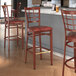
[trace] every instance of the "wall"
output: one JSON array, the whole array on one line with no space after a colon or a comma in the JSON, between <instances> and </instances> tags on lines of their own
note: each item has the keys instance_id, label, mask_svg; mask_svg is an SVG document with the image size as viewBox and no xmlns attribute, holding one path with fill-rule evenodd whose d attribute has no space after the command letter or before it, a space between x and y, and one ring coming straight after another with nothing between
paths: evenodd
<instances>
[{"instance_id":1,"label":"wall","mask_svg":"<svg viewBox=\"0 0 76 76\"><path fill-rule=\"evenodd\" d=\"M68 7L69 5L69 0L64 0L63 5Z\"/></svg>"},{"instance_id":2,"label":"wall","mask_svg":"<svg viewBox=\"0 0 76 76\"><path fill-rule=\"evenodd\" d=\"M55 5L61 6L61 0L51 0L52 5L53 4L57 4Z\"/></svg>"},{"instance_id":3,"label":"wall","mask_svg":"<svg viewBox=\"0 0 76 76\"><path fill-rule=\"evenodd\" d=\"M9 0L1 0L1 6L2 4L3 6L5 1L7 5L11 5L11 0L7 1ZM4 15L2 7L1 8L1 12L0 10L1 13L1 17L4 17ZM9 16L11 16L11 6L8 7L9 11Z\"/></svg>"},{"instance_id":4,"label":"wall","mask_svg":"<svg viewBox=\"0 0 76 76\"><path fill-rule=\"evenodd\" d=\"M32 4L32 0L27 0L27 7L39 6L38 4L34 5Z\"/></svg>"},{"instance_id":5,"label":"wall","mask_svg":"<svg viewBox=\"0 0 76 76\"><path fill-rule=\"evenodd\" d=\"M33 5L32 4L32 0L27 0L27 7L32 7Z\"/></svg>"},{"instance_id":6,"label":"wall","mask_svg":"<svg viewBox=\"0 0 76 76\"><path fill-rule=\"evenodd\" d=\"M76 0L69 0L69 7L75 7L76 9Z\"/></svg>"},{"instance_id":7,"label":"wall","mask_svg":"<svg viewBox=\"0 0 76 76\"><path fill-rule=\"evenodd\" d=\"M64 1L63 4L64 6L75 7L76 9L76 0L62 0Z\"/></svg>"},{"instance_id":8,"label":"wall","mask_svg":"<svg viewBox=\"0 0 76 76\"><path fill-rule=\"evenodd\" d=\"M35 4L33 5L38 4L40 5L41 4L41 0L32 0L32 4Z\"/></svg>"}]
</instances>

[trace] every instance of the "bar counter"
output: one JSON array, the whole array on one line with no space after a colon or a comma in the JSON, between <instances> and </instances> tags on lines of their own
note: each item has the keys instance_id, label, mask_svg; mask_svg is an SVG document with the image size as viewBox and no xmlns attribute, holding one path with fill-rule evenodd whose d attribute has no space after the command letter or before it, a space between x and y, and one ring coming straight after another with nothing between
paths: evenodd
<instances>
[{"instance_id":1,"label":"bar counter","mask_svg":"<svg viewBox=\"0 0 76 76\"><path fill-rule=\"evenodd\" d=\"M53 28L53 49L55 54L62 56L64 52L64 43L65 35L64 31L65 33L64 29L64 25L62 19L61 13L60 9L59 12L53 11L52 12L51 8L43 8L39 9L41 10L40 14L41 12L41 25L44 26L49 26ZM46 37L42 37L42 46L45 47L49 48L49 37L45 36ZM72 50L68 49L67 50L68 53L67 56L72 56L73 52L72 54ZM35 44L39 45L39 40L40 39L36 38L36 42L38 42ZM32 41L33 40L29 39L29 43L32 43Z\"/></svg>"},{"instance_id":2,"label":"bar counter","mask_svg":"<svg viewBox=\"0 0 76 76\"><path fill-rule=\"evenodd\" d=\"M41 14L50 14L57 15L61 15L61 10L58 11L60 12L53 11L52 8L49 8L45 7L47 8L41 7L40 12L41 10Z\"/></svg>"}]
</instances>

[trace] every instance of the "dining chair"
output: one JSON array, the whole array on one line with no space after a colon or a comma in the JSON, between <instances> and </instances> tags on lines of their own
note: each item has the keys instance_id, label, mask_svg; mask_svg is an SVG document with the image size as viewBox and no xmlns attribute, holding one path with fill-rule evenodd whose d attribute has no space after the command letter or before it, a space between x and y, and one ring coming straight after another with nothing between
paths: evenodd
<instances>
[{"instance_id":1,"label":"dining chair","mask_svg":"<svg viewBox=\"0 0 76 76\"><path fill-rule=\"evenodd\" d=\"M27 7L24 8L25 10L26 24L27 30L27 34L26 43L25 56L25 64L27 60L27 51L31 53L33 54L33 68L36 69L36 55L40 55L40 59L42 59L42 54L44 53L48 53L49 51L50 55L51 65L53 64L53 45L52 40L53 42L52 37L52 28L47 25L48 26L41 26L40 23L40 7L36 7L26 8ZM44 36L45 35L50 37L50 49L48 49L44 47L42 47L41 42L41 36ZM33 47L30 47L29 49L28 44L28 38L32 38L33 40ZM36 39L37 35L39 39L39 46L37 47L36 44ZM36 52L36 48L37 48L41 49L39 50L41 51ZM47 49L47 51L42 51L42 48ZM33 49L32 53L30 50L30 49Z\"/></svg>"},{"instance_id":2,"label":"dining chair","mask_svg":"<svg viewBox=\"0 0 76 76\"><path fill-rule=\"evenodd\" d=\"M18 42L20 38L22 41L22 49L24 47L24 43L23 34L23 25L24 21L23 20L15 19L10 18L9 15L8 5L3 5L2 7L3 9L5 22L5 27L4 40L4 47L5 49L6 40L8 40L8 50L10 50L10 40L17 40L17 45L18 47ZM18 34L11 36L10 31L11 33L11 29L16 29L14 28L18 29L14 32L18 32L16 33ZM20 37L19 34L19 27L22 31L20 32L22 33ZM6 35L7 35L7 36L6 37Z\"/></svg>"},{"instance_id":3,"label":"dining chair","mask_svg":"<svg viewBox=\"0 0 76 76\"><path fill-rule=\"evenodd\" d=\"M11 17L12 17L16 18L19 17L20 14L21 2L18 2L17 5L16 9L11 9Z\"/></svg>"},{"instance_id":4,"label":"dining chair","mask_svg":"<svg viewBox=\"0 0 76 76\"><path fill-rule=\"evenodd\" d=\"M62 76L64 76L65 66L69 68L74 69L76 73L76 11L74 10L66 10L62 9L61 11L62 15L62 17L64 25L65 35L64 48L64 54L63 63L63 67ZM66 59L66 47L68 47L74 49L74 56L68 59ZM74 66L68 64L68 62L72 60L73 58L74 60ZM72 43L73 43L73 44L72 45Z\"/></svg>"}]
</instances>

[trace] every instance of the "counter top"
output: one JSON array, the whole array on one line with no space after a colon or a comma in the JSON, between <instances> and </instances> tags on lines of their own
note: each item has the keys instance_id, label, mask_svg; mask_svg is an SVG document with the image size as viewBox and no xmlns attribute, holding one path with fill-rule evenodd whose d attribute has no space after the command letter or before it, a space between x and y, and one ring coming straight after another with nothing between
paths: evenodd
<instances>
[{"instance_id":1,"label":"counter top","mask_svg":"<svg viewBox=\"0 0 76 76\"><path fill-rule=\"evenodd\" d=\"M61 15L61 11L59 9L59 12L54 11L50 8L40 8L40 13L45 14L52 14L57 15ZM25 10L23 9L20 11L25 12Z\"/></svg>"},{"instance_id":2,"label":"counter top","mask_svg":"<svg viewBox=\"0 0 76 76\"><path fill-rule=\"evenodd\" d=\"M41 13L46 14L52 14L57 15L61 15L61 9L69 10L76 11L76 8L65 8L63 7L59 9L59 12L54 11L50 8L39 8L41 9ZM76 16L76 15L75 14L75 16Z\"/></svg>"},{"instance_id":3,"label":"counter top","mask_svg":"<svg viewBox=\"0 0 76 76\"><path fill-rule=\"evenodd\" d=\"M61 10L59 10L59 12L54 11L50 8L41 8L40 10L42 14L52 14L57 15L61 15Z\"/></svg>"},{"instance_id":4,"label":"counter top","mask_svg":"<svg viewBox=\"0 0 76 76\"><path fill-rule=\"evenodd\" d=\"M76 9L74 8L61 8L60 7L59 12L53 11L52 8L49 8L45 7L47 8L41 7L40 9L40 13L43 14L50 14L57 15L61 15L61 9L70 10L75 10L76 12ZM25 10L23 9L20 11L25 12Z\"/></svg>"}]
</instances>

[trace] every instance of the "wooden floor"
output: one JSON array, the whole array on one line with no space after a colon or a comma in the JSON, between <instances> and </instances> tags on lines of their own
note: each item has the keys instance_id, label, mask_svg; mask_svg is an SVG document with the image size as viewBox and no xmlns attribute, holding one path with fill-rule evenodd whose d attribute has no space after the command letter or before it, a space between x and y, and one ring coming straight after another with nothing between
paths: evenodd
<instances>
[{"instance_id":1,"label":"wooden floor","mask_svg":"<svg viewBox=\"0 0 76 76\"><path fill-rule=\"evenodd\" d=\"M53 62L53 66L50 65L50 59L49 54L43 54L43 60L40 60L39 55L36 57L36 63L37 67L36 65L36 70L33 70L33 56L30 54L28 54L28 60L26 64L24 62L24 51L25 53L24 49L21 49L21 40L19 46L17 49L16 41L11 41L11 45L10 45L11 47L9 52L8 49L8 44L6 45L6 49L4 49L4 38L3 40L4 34L4 25L1 24L0 27L0 76L62 76L62 58L58 57L54 55ZM74 70L71 70L66 67L65 70L66 68L65 72L65 76L76 76L76 73L74 73ZM71 65L72 65L72 62L68 63Z\"/></svg>"}]
</instances>

